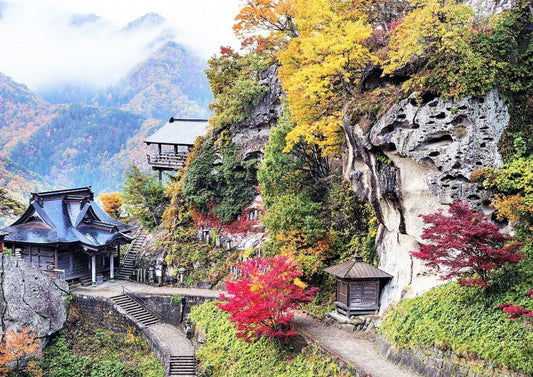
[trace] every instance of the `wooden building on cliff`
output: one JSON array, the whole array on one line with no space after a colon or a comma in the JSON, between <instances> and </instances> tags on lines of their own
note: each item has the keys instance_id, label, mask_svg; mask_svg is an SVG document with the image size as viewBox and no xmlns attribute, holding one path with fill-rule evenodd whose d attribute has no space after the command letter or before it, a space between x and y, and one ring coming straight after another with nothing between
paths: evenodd
<instances>
[{"instance_id":1,"label":"wooden building on cliff","mask_svg":"<svg viewBox=\"0 0 533 377\"><path fill-rule=\"evenodd\" d=\"M148 163L152 168L152 170L158 171L159 176L159 180L162 180L162 171L174 171L184 167L188 155L194 144L197 137L205 135L208 129L208 121L201 119L176 119L172 117L169 122L151 136L144 141L148 145L157 145L157 153L147 155Z\"/></svg>"},{"instance_id":2,"label":"wooden building on cliff","mask_svg":"<svg viewBox=\"0 0 533 377\"><path fill-rule=\"evenodd\" d=\"M106 274L111 280L114 278L115 260L121 245L131 242L132 238L126 234L131 231L131 227L112 218L100 208L94 200L94 195L89 186L71 189L32 193L29 206L22 216L15 222L1 231L8 233L4 239L5 247L11 249L12 253L39 266L43 270L56 276L71 280L90 277L93 286L102 281Z\"/></svg>"}]
</instances>

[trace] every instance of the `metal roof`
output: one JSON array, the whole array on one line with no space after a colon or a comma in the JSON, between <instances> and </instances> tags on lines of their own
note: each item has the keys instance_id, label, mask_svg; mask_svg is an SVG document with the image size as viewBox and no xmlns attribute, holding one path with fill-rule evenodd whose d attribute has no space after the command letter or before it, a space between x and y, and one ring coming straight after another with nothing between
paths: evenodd
<instances>
[{"instance_id":1,"label":"metal roof","mask_svg":"<svg viewBox=\"0 0 533 377\"><path fill-rule=\"evenodd\" d=\"M205 135L208 129L208 120L190 119L177 119L171 118L170 121L143 142L150 144L180 145L193 146L197 137Z\"/></svg>"},{"instance_id":2,"label":"metal roof","mask_svg":"<svg viewBox=\"0 0 533 377\"><path fill-rule=\"evenodd\" d=\"M362 260L362 257L357 256L353 259L349 261L333 266L326 268L324 271L334 275L340 278L347 279L365 279L370 278L389 279L393 276L367 263Z\"/></svg>"},{"instance_id":3,"label":"metal roof","mask_svg":"<svg viewBox=\"0 0 533 377\"><path fill-rule=\"evenodd\" d=\"M93 199L94 195L89 186L81 188L52 191L40 193L32 193L29 206L25 212L16 222L0 231L8 232L4 241L38 244L80 243L91 249L97 249L120 239L126 242L130 242L132 238L122 233L130 231L132 227L114 219L102 210Z\"/></svg>"}]
</instances>

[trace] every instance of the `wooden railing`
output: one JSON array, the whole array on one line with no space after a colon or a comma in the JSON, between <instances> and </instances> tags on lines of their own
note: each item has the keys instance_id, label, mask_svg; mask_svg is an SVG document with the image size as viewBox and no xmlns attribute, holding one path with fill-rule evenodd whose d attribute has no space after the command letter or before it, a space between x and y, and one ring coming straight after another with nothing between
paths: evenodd
<instances>
[{"instance_id":1,"label":"wooden railing","mask_svg":"<svg viewBox=\"0 0 533 377\"><path fill-rule=\"evenodd\" d=\"M189 154L181 152L176 154L174 153L163 153L151 155L147 155L148 163L154 167L169 168L181 167L185 166L185 162Z\"/></svg>"}]
</instances>

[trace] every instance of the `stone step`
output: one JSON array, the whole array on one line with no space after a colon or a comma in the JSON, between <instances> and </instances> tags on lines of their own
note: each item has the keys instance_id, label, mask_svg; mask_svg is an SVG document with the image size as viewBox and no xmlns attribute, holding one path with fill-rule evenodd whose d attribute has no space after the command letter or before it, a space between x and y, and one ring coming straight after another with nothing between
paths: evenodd
<instances>
[{"instance_id":1,"label":"stone step","mask_svg":"<svg viewBox=\"0 0 533 377\"><path fill-rule=\"evenodd\" d=\"M124 310L128 314L134 318L136 322L140 323L141 325L145 327L160 323L159 319L141 305L128 296L125 294L111 297L115 304Z\"/></svg>"}]
</instances>

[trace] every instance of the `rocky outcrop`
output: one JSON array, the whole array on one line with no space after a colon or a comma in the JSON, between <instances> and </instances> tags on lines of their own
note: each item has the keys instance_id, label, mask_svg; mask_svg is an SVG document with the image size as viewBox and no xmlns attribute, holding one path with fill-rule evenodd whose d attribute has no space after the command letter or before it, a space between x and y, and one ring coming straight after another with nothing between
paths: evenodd
<instances>
[{"instance_id":1,"label":"rocky outcrop","mask_svg":"<svg viewBox=\"0 0 533 377\"><path fill-rule=\"evenodd\" d=\"M476 15L483 17L489 17L492 15L497 14L510 9L516 4L516 0L465 0L464 3L472 8L476 13Z\"/></svg>"},{"instance_id":2,"label":"rocky outcrop","mask_svg":"<svg viewBox=\"0 0 533 377\"><path fill-rule=\"evenodd\" d=\"M259 84L267 87L264 97L255 105L249 108L247 112L247 116L244 121L233 124L230 129L232 137L232 141L241 148L241 154L247 159L262 157L262 152L268 141L271 127L277 124L278 119L281 115L282 109L280 97L283 91L277 75L277 66L273 65L261 73Z\"/></svg>"},{"instance_id":3,"label":"rocky outcrop","mask_svg":"<svg viewBox=\"0 0 533 377\"><path fill-rule=\"evenodd\" d=\"M394 106L370 128L357 125L349 125L349 119L345 119L346 148L343 158L343 171L357 194L372 205L381 224L376 241L377 250L380 257L380 268L395 276L383 293L383 310L405 295L415 295L435 285L439 282L419 261L412 258L409 252L418 249L423 225L420 214L432 213L457 200L466 200L473 206L490 214L490 210L487 205L488 193L478 184L469 180L472 171L486 166L499 167L502 163L497 147L501 135L509 120L507 105L494 89L483 97L467 97L459 100L447 102L439 98L423 98L420 104L411 96Z\"/></svg>"},{"instance_id":4,"label":"rocky outcrop","mask_svg":"<svg viewBox=\"0 0 533 377\"><path fill-rule=\"evenodd\" d=\"M19 330L28 326L36 330L38 338L44 338L56 332L62 328L66 320L67 314L67 307L68 285L64 280L56 279L44 273L31 263L2 253L0 257L1 262L0 283L0 331L6 331L12 329Z\"/></svg>"}]
</instances>

